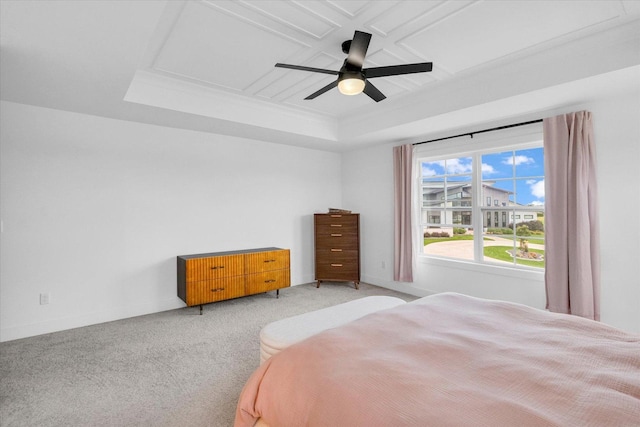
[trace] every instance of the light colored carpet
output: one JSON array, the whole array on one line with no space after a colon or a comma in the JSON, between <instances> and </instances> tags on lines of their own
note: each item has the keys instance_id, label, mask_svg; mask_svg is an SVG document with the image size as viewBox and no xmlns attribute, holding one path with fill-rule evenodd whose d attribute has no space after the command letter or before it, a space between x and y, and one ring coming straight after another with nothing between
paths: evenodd
<instances>
[{"instance_id":1,"label":"light colored carpet","mask_svg":"<svg viewBox=\"0 0 640 427\"><path fill-rule=\"evenodd\" d=\"M282 289L278 300L274 292L206 305L202 317L198 307L180 309L7 342L0 344L0 426L232 426L237 399L246 380L259 364L259 331L264 325L275 320L372 295L386 295L397 296L408 301L417 297L362 283L356 291L352 284L325 283L318 290L313 283Z\"/></svg>"}]
</instances>

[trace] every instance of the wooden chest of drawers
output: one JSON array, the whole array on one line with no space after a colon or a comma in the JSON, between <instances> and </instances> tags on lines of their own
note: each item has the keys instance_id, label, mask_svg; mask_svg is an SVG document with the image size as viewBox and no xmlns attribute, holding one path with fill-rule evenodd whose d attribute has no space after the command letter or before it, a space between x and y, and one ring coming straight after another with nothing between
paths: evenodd
<instances>
[{"instance_id":1,"label":"wooden chest of drawers","mask_svg":"<svg viewBox=\"0 0 640 427\"><path fill-rule=\"evenodd\" d=\"M353 281L357 290L360 279L359 214L330 214L314 214L315 253L315 276L318 288L321 281Z\"/></svg>"},{"instance_id":2,"label":"wooden chest of drawers","mask_svg":"<svg viewBox=\"0 0 640 427\"><path fill-rule=\"evenodd\" d=\"M200 305L201 313L203 304L275 290L290 286L290 253L289 249L267 248L177 256L177 288L178 296L189 306Z\"/></svg>"}]
</instances>

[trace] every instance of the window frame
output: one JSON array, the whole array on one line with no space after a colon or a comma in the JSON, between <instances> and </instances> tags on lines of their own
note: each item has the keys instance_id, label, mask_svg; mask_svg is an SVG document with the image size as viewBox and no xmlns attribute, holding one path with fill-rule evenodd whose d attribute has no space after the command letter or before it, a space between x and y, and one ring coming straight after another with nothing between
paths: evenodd
<instances>
[{"instance_id":1,"label":"window frame","mask_svg":"<svg viewBox=\"0 0 640 427\"><path fill-rule=\"evenodd\" d=\"M473 216L479 220L472 219L474 229L482 229L482 224L485 219L485 215L490 215L495 206L484 206L486 199L482 193L482 170L481 159L482 155L504 151L516 151L544 147L542 139L542 124L525 127L476 136L471 140L459 138L444 142L436 142L432 146L422 147L418 146L414 154L417 189L412 195L417 198L415 205L416 211L415 216L417 230L414 230L420 244L416 246L417 261L422 264L440 265L458 269L463 268L485 273L500 274L515 277L524 277L539 278L544 276L545 268L533 267L497 263L483 258L483 238L474 238L474 259L470 260L425 254L422 239L423 225L420 219L421 211L421 197L422 187L420 166L423 161L435 161L467 157L471 157L473 162L473 177L472 181L475 186L470 209L475 213L481 213ZM506 218L514 216L516 211L512 211ZM541 210L534 207L526 207L532 210ZM475 203L475 200L482 200L483 203Z\"/></svg>"}]
</instances>

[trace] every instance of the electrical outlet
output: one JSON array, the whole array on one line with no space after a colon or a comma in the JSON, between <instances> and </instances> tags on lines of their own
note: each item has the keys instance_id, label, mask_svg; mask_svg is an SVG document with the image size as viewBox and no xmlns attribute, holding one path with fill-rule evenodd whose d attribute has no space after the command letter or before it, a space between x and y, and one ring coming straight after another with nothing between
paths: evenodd
<instances>
[{"instance_id":1,"label":"electrical outlet","mask_svg":"<svg viewBox=\"0 0 640 427\"><path fill-rule=\"evenodd\" d=\"M48 293L41 293L40 296L40 305L45 305L50 303L50 294Z\"/></svg>"}]
</instances>

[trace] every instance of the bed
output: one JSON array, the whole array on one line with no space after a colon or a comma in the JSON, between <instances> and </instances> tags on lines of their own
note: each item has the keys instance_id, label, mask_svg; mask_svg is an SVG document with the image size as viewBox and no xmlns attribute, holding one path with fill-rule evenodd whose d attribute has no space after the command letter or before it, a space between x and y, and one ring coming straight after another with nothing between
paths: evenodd
<instances>
[{"instance_id":1,"label":"bed","mask_svg":"<svg viewBox=\"0 0 640 427\"><path fill-rule=\"evenodd\" d=\"M640 426L640 336L630 334L597 322L574 316L555 314L513 303L485 300L452 293L443 293L419 299L411 303L373 313L340 327L324 331L288 348L269 359L252 374L241 394L236 411L235 426L455 426L549 425L566 426Z\"/></svg>"}]
</instances>

